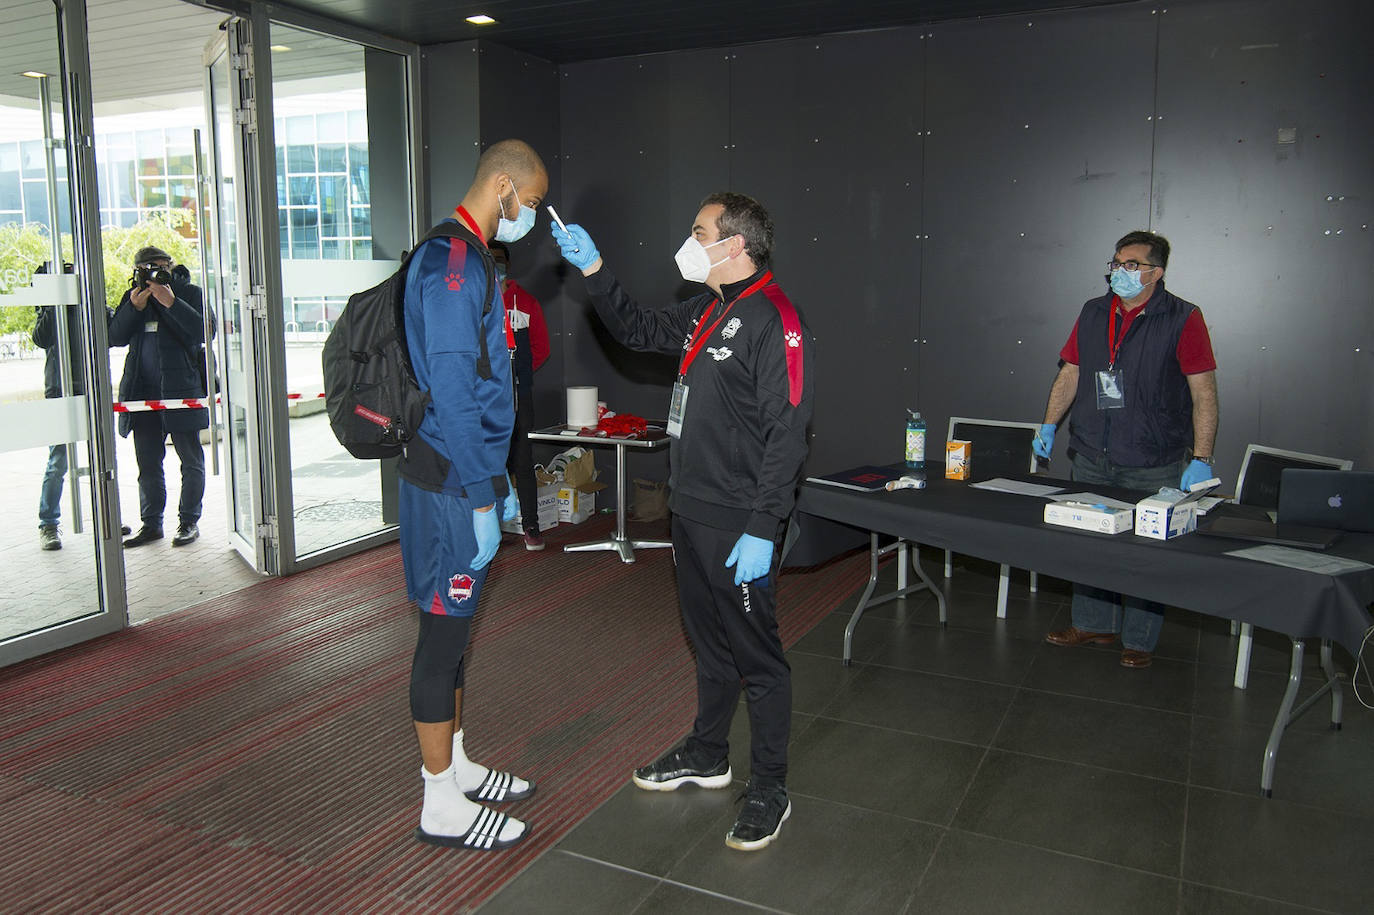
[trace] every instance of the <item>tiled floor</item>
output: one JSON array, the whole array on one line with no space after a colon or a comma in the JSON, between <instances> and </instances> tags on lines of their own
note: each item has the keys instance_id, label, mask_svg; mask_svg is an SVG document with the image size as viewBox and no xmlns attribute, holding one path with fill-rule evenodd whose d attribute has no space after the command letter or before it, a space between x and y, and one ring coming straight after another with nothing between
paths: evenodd
<instances>
[{"instance_id":1,"label":"tiled floor","mask_svg":"<svg viewBox=\"0 0 1374 915\"><path fill-rule=\"evenodd\" d=\"M995 620L995 566L961 561L948 584L950 626L941 630L929 596L886 605L868 613L855 636L855 664L846 669L838 658L852 599L788 652L794 675L794 718L789 785L794 810L775 845L756 853L733 852L723 844L741 790L647 793L626 786L480 910L486 915L555 911L562 913L861 912L1370 912L1374 906L1374 713L1356 703L1346 685L1344 730L1328 730L1329 701L1321 703L1289 730L1279 754L1274 799L1258 796L1261 755L1286 678L1287 646L1281 638L1259 634L1248 691L1230 687L1235 644L1223 620L1170 610L1155 666L1142 672L1119 667L1119 649L1052 647L1041 642L1045 631L1069 624L1067 585L1043 580L1039 595L1028 595L1024 576L1014 580L1009 620ZM738 781L748 773L747 721L742 708L735 721L731 759ZM938 574L937 557L928 550L926 568ZM1338 651L1338 665L1348 672L1353 660Z\"/></svg>"}]
</instances>

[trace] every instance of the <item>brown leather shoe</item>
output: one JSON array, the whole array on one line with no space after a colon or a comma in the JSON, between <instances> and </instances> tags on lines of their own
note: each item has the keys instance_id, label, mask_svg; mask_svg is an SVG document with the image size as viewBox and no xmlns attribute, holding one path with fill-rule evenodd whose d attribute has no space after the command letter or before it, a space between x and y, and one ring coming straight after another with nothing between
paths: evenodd
<instances>
[{"instance_id":1,"label":"brown leather shoe","mask_svg":"<svg viewBox=\"0 0 1374 915\"><path fill-rule=\"evenodd\" d=\"M1152 663L1152 653L1130 649L1124 649L1122 653L1120 662L1122 666L1135 669L1140 669L1149 667Z\"/></svg>"},{"instance_id":2,"label":"brown leather shoe","mask_svg":"<svg viewBox=\"0 0 1374 915\"><path fill-rule=\"evenodd\" d=\"M1045 638L1047 643L1065 647L1073 647L1085 644L1098 644L1107 645L1113 643L1116 638L1115 633L1090 632L1071 626L1065 629L1051 632Z\"/></svg>"}]
</instances>

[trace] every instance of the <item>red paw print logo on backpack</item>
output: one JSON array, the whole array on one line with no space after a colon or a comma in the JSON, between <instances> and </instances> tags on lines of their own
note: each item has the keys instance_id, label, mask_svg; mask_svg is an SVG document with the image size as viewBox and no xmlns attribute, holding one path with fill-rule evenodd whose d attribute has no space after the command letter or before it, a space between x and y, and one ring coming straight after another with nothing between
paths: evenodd
<instances>
[{"instance_id":1,"label":"red paw print logo on backpack","mask_svg":"<svg viewBox=\"0 0 1374 915\"><path fill-rule=\"evenodd\" d=\"M453 272L449 272L446 277L447 288L451 291L459 291L464 281L464 277L461 273Z\"/></svg>"}]
</instances>

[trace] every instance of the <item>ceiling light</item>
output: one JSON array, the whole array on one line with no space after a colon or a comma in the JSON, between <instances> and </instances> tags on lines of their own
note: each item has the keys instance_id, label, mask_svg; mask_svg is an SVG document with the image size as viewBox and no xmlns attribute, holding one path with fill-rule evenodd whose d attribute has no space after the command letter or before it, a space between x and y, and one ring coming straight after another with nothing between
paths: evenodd
<instances>
[{"instance_id":1,"label":"ceiling light","mask_svg":"<svg viewBox=\"0 0 1374 915\"><path fill-rule=\"evenodd\" d=\"M25 77L38 79L41 78L45 78L49 76L49 74L43 72L32 70L27 70L19 74Z\"/></svg>"},{"instance_id":2,"label":"ceiling light","mask_svg":"<svg viewBox=\"0 0 1374 915\"><path fill-rule=\"evenodd\" d=\"M292 50L289 46L277 44L278 45L270 45L270 50L274 52L287 52Z\"/></svg>"},{"instance_id":3,"label":"ceiling light","mask_svg":"<svg viewBox=\"0 0 1374 915\"><path fill-rule=\"evenodd\" d=\"M466 17L466 21L475 25L486 25L497 24L497 20L486 14L478 14Z\"/></svg>"}]
</instances>

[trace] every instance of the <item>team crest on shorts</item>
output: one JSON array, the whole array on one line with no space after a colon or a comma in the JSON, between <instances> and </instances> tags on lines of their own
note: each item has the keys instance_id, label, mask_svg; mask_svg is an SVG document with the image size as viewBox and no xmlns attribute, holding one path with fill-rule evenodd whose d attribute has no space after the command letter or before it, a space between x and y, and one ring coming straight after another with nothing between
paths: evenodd
<instances>
[{"instance_id":1,"label":"team crest on shorts","mask_svg":"<svg viewBox=\"0 0 1374 915\"><path fill-rule=\"evenodd\" d=\"M459 573L450 578L448 596L455 601L460 603L472 596L474 585L474 580L471 576L464 573Z\"/></svg>"}]
</instances>

